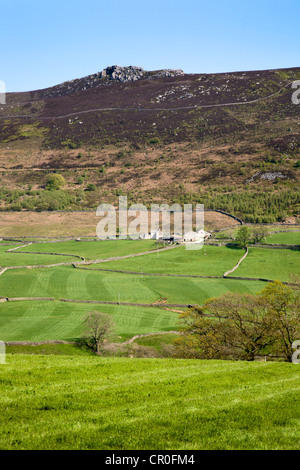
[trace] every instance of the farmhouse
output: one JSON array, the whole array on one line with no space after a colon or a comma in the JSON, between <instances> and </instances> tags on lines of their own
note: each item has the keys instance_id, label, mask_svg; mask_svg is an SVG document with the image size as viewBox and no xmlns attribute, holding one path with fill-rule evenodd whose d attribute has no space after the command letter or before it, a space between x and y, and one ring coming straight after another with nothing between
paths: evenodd
<instances>
[{"instance_id":1,"label":"farmhouse","mask_svg":"<svg viewBox=\"0 0 300 470\"><path fill-rule=\"evenodd\" d=\"M159 229L158 231L153 231L149 233L145 233L140 235L140 239L150 239L157 240L161 239L163 234L162 233Z\"/></svg>"},{"instance_id":2,"label":"farmhouse","mask_svg":"<svg viewBox=\"0 0 300 470\"><path fill-rule=\"evenodd\" d=\"M212 234L203 230L199 230L198 232L191 231L184 234L183 236L178 234L168 235L163 235L163 231L157 230L159 231L153 231L149 233L144 233L140 235L140 239L146 240L147 239L159 240L164 242L177 243L193 243L202 242L210 237Z\"/></svg>"},{"instance_id":3,"label":"farmhouse","mask_svg":"<svg viewBox=\"0 0 300 470\"><path fill-rule=\"evenodd\" d=\"M167 242L175 242L180 243L182 241L182 237L179 235L171 235L167 236L163 236L159 239L162 241Z\"/></svg>"},{"instance_id":4,"label":"farmhouse","mask_svg":"<svg viewBox=\"0 0 300 470\"><path fill-rule=\"evenodd\" d=\"M209 238L211 235L210 233L203 230L199 230L198 232L191 231L186 233L182 238L182 242L198 242L203 241Z\"/></svg>"}]
</instances>

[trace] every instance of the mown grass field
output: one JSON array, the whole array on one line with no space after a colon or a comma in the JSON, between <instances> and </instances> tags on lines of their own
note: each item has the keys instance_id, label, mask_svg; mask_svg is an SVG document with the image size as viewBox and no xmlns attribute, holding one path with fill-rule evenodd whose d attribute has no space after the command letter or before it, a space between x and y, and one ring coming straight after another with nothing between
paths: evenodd
<instances>
[{"instance_id":1,"label":"mown grass field","mask_svg":"<svg viewBox=\"0 0 300 470\"><path fill-rule=\"evenodd\" d=\"M93 269L102 268L152 273L188 274L208 276L223 276L224 273L235 266L244 253L242 249L231 248L224 246L215 246L205 245L201 250L188 250L184 247L179 247L172 250L145 255L134 258L130 258L122 260L110 261L105 263L90 265Z\"/></svg>"},{"instance_id":2,"label":"mown grass field","mask_svg":"<svg viewBox=\"0 0 300 470\"><path fill-rule=\"evenodd\" d=\"M297 365L278 362L239 362L190 360L167 358L168 348L175 335L168 333L176 329L180 308L163 308L164 304L201 304L226 292L256 293L267 285L263 282L221 278L224 273L235 266L245 251L222 246L206 246L200 251L188 251L182 248L87 266L89 269L76 269L72 266L7 270L0 278L0 297L53 297L56 301L25 300L0 303L0 337L2 341L75 341L84 333L84 319L87 313L94 310L111 315L114 326L102 358L70 344L23 345L7 346L6 365L0 365L0 449L74 449L133 450L293 449L299 449L300 426L299 383L300 369ZM36 244L22 249L26 251L42 251L46 254L4 253L8 247L0 246L0 265L28 265L78 260L71 257L46 255L47 251L82 256L88 259L103 259L148 251L155 247L152 241L65 242ZM290 272L299 273L299 251L250 248L248 256L232 275L287 280ZM119 344L113 347L112 342L122 343L136 335L163 332L167 334L139 338L129 346ZM203 278L143 275L142 273L178 274L221 277L215 279ZM114 305L70 302L63 303L63 299L116 302ZM119 269L138 272L131 274L94 270L99 269ZM160 303L151 307L122 305L119 302L142 304ZM139 354L147 359L130 357Z\"/></svg>"},{"instance_id":3,"label":"mown grass field","mask_svg":"<svg viewBox=\"0 0 300 470\"><path fill-rule=\"evenodd\" d=\"M64 298L75 300L93 300L119 302L152 303L164 298L166 303L185 304L194 303L201 304L210 297L219 295L228 291L254 293L259 291L266 285L261 282L238 281L227 279L197 279L126 275L116 273L94 272L64 267L32 270L13 270L5 273L1 278L1 293L9 297L38 297L45 296L57 299ZM19 301L1 304L0 328L2 340L8 341L17 340L25 340L36 341L41 340L72 339L81 335L83 326L83 319L87 312L95 310L110 314L115 324L115 333L123 338L150 332L163 331L176 328L178 314L156 307L108 305L45 301Z\"/></svg>"},{"instance_id":4,"label":"mown grass field","mask_svg":"<svg viewBox=\"0 0 300 470\"><path fill-rule=\"evenodd\" d=\"M296 273L300 274L300 251L283 249L255 248L249 248L249 254L232 275L233 276L237 276L255 278L264 278L273 280L288 281L291 274Z\"/></svg>"},{"instance_id":5,"label":"mown grass field","mask_svg":"<svg viewBox=\"0 0 300 470\"><path fill-rule=\"evenodd\" d=\"M0 297L19 298L51 297L56 301L30 301L6 302L1 304L0 327L0 336L3 341L14 341L72 340L81 336L83 329L83 319L89 311L96 310L111 314L115 325L114 335L120 340L125 340L137 334L144 334L175 329L179 313L164 310L163 303L185 305L196 304L200 305L210 298L219 296L227 292L256 293L262 290L266 284L262 282L221 278L224 272L234 267L245 251L224 246L205 246L202 250L188 251L183 247L161 252L114 261L90 265L85 269L76 269L71 266L64 266L51 268L17 269L7 271L0 277ZM248 256L231 276L256 277L287 281L290 273L300 272L300 255L298 251L255 248L250 248ZM23 249L40 250L81 255L90 259L96 257L106 259L112 256L124 256L149 250L156 245L151 241L139 241L124 240L101 242L87 241L79 242L73 241L54 243L33 244ZM66 261L73 262L73 257L27 254L23 253L13 254L4 252L7 247L2 246L0 250L0 265L25 263L24 265L49 263ZM221 276L217 279L187 277L143 275L143 272L163 274L177 274L207 276ZM116 305L73 303L60 302L60 299L107 302L115 302ZM118 305L119 302L142 304L159 304L153 307ZM140 274L129 274L105 271L105 269L134 271Z\"/></svg>"},{"instance_id":6,"label":"mown grass field","mask_svg":"<svg viewBox=\"0 0 300 470\"><path fill-rule=\"evenodd\" d=\"M83 320L89 311L99 311L111 315L114 325L110 340L119 342L127 340L137 334L143 334L166 331L176 329L178 313L153 307L136 307L124 305L105 305L36 301L22 301L20 302L8 302L1 305L0 328L2 341L35 341L64 340L71 341L80 338L85 329Z\"/></svg>"},{"instance_id":7,"label":"mown grass field","mask_svg":"<svg viewBox=\"0 0 300 470\"><path fill-rule=\"evenodd\" d=\"M0 445L1 449L78 449L147 450L262 449L300 449L300 412L299 397L300 369L297 365L284 363L258 363L163 359L139 359L107 358L84 356L7 355L7 365L0 366L0 420L1 426Z\"/></svg>"},{"instance_id":8,"label":"mown grass field","mask_svg":"<svg viewBox=\"0 0 300 470\"><path fill-rule=\"evenodd\" d=\"M157 244L152 240L114 240L102 241L98 241L65 241L57 243L35 243L26 247L20 248L17 252L28 251L37 251L43 253L49 253L53 252L65 254L74 254L91 260L96 259L104 259L112 257L124 256L157 249Z\"/></svg>"},{"instance_id":9,"label":"mown grass field","mask_svg":"<svg viewBox=\"0 0 300 470\"><path fill-rule=\"evenodd\" d=\"M118 302L152 303L165 298L168 303L176 303L181 304L198 303L227 291L240 292L255 292L264 287L265 283L259 282L237 281L229 279L207 279L138 275L80 269L74 269L71 265L53 268L41 268L29 270L19 269L7 271L1 278L1 294L10 297L40 297L45 296L57 299L64 298L78 300L98 300Z\"/></svg>"},{"instance_id":10,"label":"mown grass field","mask_svg":"<svg viewBox=\"0 0 300 470\"><path fill-rule=\"evenodd\" d=\"M6 251L12 247L8 246L0 246L0 267L19 266L47 265L59 263L70 263L74 261L78 261L80 259L70 256L59 256L43 254L42 255L38 254L16 253L14 252L10 253Z\"/></svg>"},{"instance_id":11,"label":"mown grass field","mask_svg":"<svg viewBox=\"0 0 300 470\"><path fill-rule=\"evenodd\" d=\"M277 244L285 244L296 245L300 245L300 231L298 232L294 232L282 233L284 232L278 233L274 233L267 237L266 236L266 240L262 243Z\"/></svg>"}]
</instances>

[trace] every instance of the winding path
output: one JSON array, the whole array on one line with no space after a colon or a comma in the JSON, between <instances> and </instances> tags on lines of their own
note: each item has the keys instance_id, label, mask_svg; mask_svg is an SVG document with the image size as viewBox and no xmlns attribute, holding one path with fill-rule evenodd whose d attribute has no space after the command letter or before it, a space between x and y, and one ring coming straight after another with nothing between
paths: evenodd
<instances>
[{"instance_id":1,"label":"winding path","mask_svg":"<svg viewBox=\"0 0 300 470\"><path fill-rule=\"evenodd\" d=\"M235 271L239 267L243 260L247 257L249 252L248 248L247 246L245 254L243 256L238 262L235 267L230 270L224 273L223 277L227 277L227 276Z\"/></svg>"},{"instance_id":2,"label":"winding path","mask_svg":"<svg viewBox=\"0 0 300 470\"><path fill-rule=\"evenodd\" d=\"M98 108L86 110L79 111L63 115L53 116L38 116L30 114L26 115L4 115L0 116L0 119L13 119L26 118L38 120L50 120L70 118L76 116L95 112L106 111L151 111L149 112L158 111L162 111L166 112L171 111L187 110L211 108L219 107L238 106L252 104L270 99L278 95L289 86L291 86L294 81L287 84L276 92L270 95L252 100L242 102L238 102L220 103L208 105L195 105L167 108L157 107L159 108L125 107L114 107Z\"/></svg>"}]
</instances>

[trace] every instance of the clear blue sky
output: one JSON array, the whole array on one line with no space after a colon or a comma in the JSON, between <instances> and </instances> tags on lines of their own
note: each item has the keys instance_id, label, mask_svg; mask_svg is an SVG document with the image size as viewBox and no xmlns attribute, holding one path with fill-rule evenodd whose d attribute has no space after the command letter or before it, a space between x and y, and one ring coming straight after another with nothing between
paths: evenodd
<instances>
[{"instance_id":1,"label":"clear blue sky","mask_svg":"<svg viewBox=\"0 0 300 470\"><path fill-rule=\"evenodd\" d=\"M0 80L6 81L7 91L23 91L43 88L99 71L109 65L138 65L147 70L155 70L163 68L181 68L188 73L209 73L294 67L299 66L300 33L300 0L150 0L0 0L0 45Z\"/></svg>"}]
</instances>

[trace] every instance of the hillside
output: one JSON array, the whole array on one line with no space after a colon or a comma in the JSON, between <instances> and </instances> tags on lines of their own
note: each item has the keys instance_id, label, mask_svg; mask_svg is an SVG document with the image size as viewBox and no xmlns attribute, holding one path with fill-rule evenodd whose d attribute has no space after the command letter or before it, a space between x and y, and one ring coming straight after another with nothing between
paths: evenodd
<instances>
[{"instance_id":1,"label":"hillside","mask_svg":"<svg viewBox=\"0 0 300 470\"><path fill-rule=\"evenodd\" d=\"M173 203L202 202L207 208L227 210L249 222L297 221L300 210L299 176L300 148L299 126L300 107L292 103L292 82L300 78L300 68L216 74L185 74L179 70L145 71L139 67L118 67L114 66L96 74L43 90L7 94L7 104L0 107L0 210L66 210L93 209L103 202L116 202L118 194L126 194L130 201L148 204L155 202ZM58 172L65 177L66 186L55 194L44 190L49 172Z\"/></svg>"}]
</instances>

